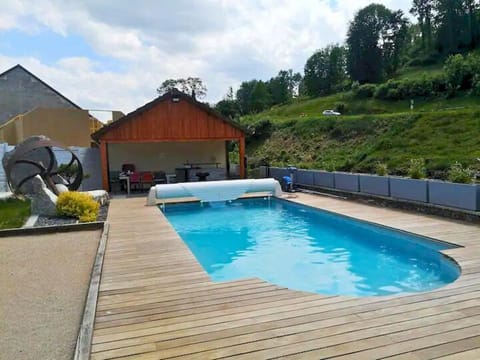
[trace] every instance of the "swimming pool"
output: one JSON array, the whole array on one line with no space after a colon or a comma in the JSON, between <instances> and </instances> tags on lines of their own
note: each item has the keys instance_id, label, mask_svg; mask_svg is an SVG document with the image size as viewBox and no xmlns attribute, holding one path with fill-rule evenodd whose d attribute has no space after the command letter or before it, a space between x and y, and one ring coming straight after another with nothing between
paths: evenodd
<instances>
[{"instance_id":1,"label":"swimming pool","mask_svg":"<svg viewBox=\"0 0 480 360\"><path fill-rule=\"evenodd\" d=\"M290 289L333 295L367 296L388 295L432 290L454 281L461 274L458 266L438 251L454 246L348 218L287 201L274 198L269 199L258 198L222 203L195 203L167 205L164 211L167 218L214 282L256 277Z\"/></svg>"}]
</instances>

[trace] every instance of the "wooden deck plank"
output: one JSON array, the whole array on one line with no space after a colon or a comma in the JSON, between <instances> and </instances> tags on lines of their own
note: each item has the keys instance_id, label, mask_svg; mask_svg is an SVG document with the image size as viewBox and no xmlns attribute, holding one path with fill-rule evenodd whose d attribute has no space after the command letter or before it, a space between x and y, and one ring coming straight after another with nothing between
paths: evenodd
<instances>
[{"instance_id":1,"label":"wooden deck plank","mask_svg":"<svg viewBox=\"0 0 480 360\"><path fill-rule=\"evenodd\" d=\"M137 359L160 359L173 357L203 359L224 357L257 359L279 357L304 359L330 357L367 359L385 357L420 359L443 357L447 359L477 359L480 348L480 228L476 225L402 211L383 208L327 197L300 194L294 201L344 215L464 246L444 251L462 266L462 274L456 282L430 292L396 296L361 298L316 295L288 290L255 278L221 283L212 282L201 266L158 209L144 206L145 199L112 199L109 213L110 235L105 256L93 337L92 359L128 358Z\"/></svg>"}]
</instances>

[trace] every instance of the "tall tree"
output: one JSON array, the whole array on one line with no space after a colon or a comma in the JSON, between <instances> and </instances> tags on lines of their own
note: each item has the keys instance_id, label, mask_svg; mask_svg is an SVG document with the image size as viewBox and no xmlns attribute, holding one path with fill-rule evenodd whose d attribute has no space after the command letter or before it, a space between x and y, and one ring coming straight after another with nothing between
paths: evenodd
<instances>
[{"instance_id":1,"label":"tall tree","mask_svg":"<svg viewBox=\"0 0 480 360\"><path fill-rule=\"evenodd\" d=\"M288 80L285 76L277 76L270 79L267 83L267 87L271 97L272 104L280 104L288 102L292 98L289 91Z\"/></svg>"},{"instance_id":2,"label":"tall tree","mask_svg":"<svg viewBox=\"0 0 480 360\"><path fill-rule=\"evenodd\" d=\"M396 60L403 50L406 44L406 35L407 31L406 27L407 21L400 12L393 12L382 5L378 4L371 4L358 12L353 20L350 24L347 36L347 45L348 49L347 60L348 71L352 79L364 83L373 83L381 81L385 71L394 72L399 64Z\"/></svg>"},{"instance_id":3,"label":"tall tree","mask_svg":"<svg viewBox=\"0 0 480 360\"><path fill-rule=\"evenodd\" d=\"M429 52L432 48L433 43L432 40L432 24L434 4L434 0L414 0L410 11L413 15L417 16L418 23L420 27L421 33L422 48L425 52Z\"/></svg>"},{"instance_id":4,"label":"tall tree","mask_svg":"<svg viewBox=\"0 0 480 360\"><path fill-rule=\"evenodd\" d=\"M477 45L479 40L480 30L478 18L479 18L479 5L478 0L464 0L464 7L467 13L468 35L468 45L470 49L474 49Z\"/></svg>"},{"instance_id":5,"label":"tall tree","mask_svg":"<svg viewBox=\"0 0 480 360\"><path fill-rule=\"evenodd\" d=\"M233 100L223 99L216 104L214 108L217 111L221 114L232 119L234 119L238 117L241 113L239 105L237 101Z\"/></svg>"},{"instance_id":6,"label":"tall tree","mask_svg":"<svg viewBox=\"0 0 480 360\"><path fill-rule=\"evenodd\" d=\"M298 89L298 85L301 80L301 73L294 73L292 69L287 70L280 70L276 77L272 78L268 81L267 86L271 96L272 104L280 104L285 103L291 100L296 94Z\"/></svg>"},{"instance_id":7,"label":"tall tree","mask_svg":"<svg viewBox=\"0 0 480 360\"><path fill-rule=\"evenodd\" d=\"M157 90L157 94L161 95L175 88L181 91L190 95L194 98L201 99L205 97L207 93L207 89L200 78L196 77L189 77L185 79L181 78L179 79L168 79L163 82Z\"/></svg>"},{"instance_id":8,"label":"tall tree","mask_svg":"<svg viewBox=\"0 0 480 360\"><path fill-rule=\"evenodd\" d=\"M323 49L319 50L310 57L305 64L303 81L304 89L307 95L314 96L325 95L330 93L340 84L346 79L346 62L345 49L338 45L330 45Z\"/></svg>"},{"instance_id":9,"label":"tall tree","mask_svg":"<svg viewBox=\"0 0 480 360\"><path fill-rule=\"evenodd\" d=\"M234 119L241 115L241 110L238 102L235 98L232 87L230 87L227 93L222 100L218 102L215 106L215 110L225 116L231 118L229 119Z\"/></svg>"},{"instance_id":10,"label":"tall tree","mask_svg":"<svg viewBox=\"0 0 480 360\"><path fill-rule=\"evenodd\" d=\"M236 93L237 100L241 110L241 114L247 114L253 111L252 108L252 94L255 87L258 81L256 80L246 81L242 82L239 88Z\"/></svg>"},{"instance_id":11,"label":"tall tree","mask_svg":"<svg viewBox=\"0 0 480 360\"><path fill-rule=\"evenodd\" d=\"M456 53L463 46L469 42L469 36L467 15L464 0L435 0L435 8L436 12L435 17L435 23L437 30L437 47L440 52L445 53Z\"/></svg>"},{"instance_id":12,"label":"tall tree","mask_svg":"<svg viewBox=\"0 0 480 360\"><path fill-rule=\"evenodd\" d=\"M401 64L401 59L406 46L409 35L408 30L408 21L401 10L392 12L388 21L388 24L381 35L383 42L382 46L383 54L384 71L389 75L394 74Z\"/></svg>"},{"instance_id":13,"label":"tall tree","mask_svg":"<svg viewBox=\"0 0 480 360\"><path fill-rule=\"evenodd\" d=\"M271 104L271 96L268 90L266 83L262 81L257 81L257 82L251 94L251 108L252 112L260 112L268 108Z\"/></svg>"}]
</instances>

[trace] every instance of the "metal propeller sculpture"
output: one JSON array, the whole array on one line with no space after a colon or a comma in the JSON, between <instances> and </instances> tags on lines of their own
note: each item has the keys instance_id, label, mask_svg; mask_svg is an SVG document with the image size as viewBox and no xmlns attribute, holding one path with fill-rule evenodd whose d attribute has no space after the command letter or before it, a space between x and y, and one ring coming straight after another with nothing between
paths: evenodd
<instances>
[{"instance_id":1,"label":"metal propeller sculpture","mask_svg":"<svg viewBox=\"0 0 480 360\"><path fill-rule=\"evenodd\" d=\"M45 184L55 195L59 195L58 184L66 186L68 190L73 191L78 189L83 179L83 170L80 161L73 152L57 143L44 136L31 136L15 147L15 149L5 154L2 162L10 189L17 194L29 194L32 190L29 181L38 175L41 177ZM64 176L65 171L60 171L55 155L53 151L53 147L60 148L70 153L71 158L68 164L62 167L69 170L69 176Z\"/></svg>"}]
</instances>

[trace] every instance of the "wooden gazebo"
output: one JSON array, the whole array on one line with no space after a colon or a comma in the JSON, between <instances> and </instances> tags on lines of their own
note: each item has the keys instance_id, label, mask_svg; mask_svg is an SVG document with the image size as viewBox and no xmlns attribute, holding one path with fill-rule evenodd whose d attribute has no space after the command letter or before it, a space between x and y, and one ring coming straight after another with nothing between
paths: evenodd
<instances>
[{"instance_id":1,"label":"wooden gazebo","mask_svg":"<svg viewBox=\"0 0 480 360\"><path fill-rule=\"evenodd\" d=\"M239 155L239 174L240 178L245 178L245 131L239 124L221 115L208 106L177 90L172 90L123 117L111 123L92 134L92 138L100 145L101 154L103 189L109 190L109 177L113 169L118 171L120 162L134 162L139 163L140 170L156 170L152 168L169 171L167 167L182 166L187 162L205 163L210 162L214 163L218 166L225 166L228 175L230 166L228 158L227 143L231 141L238 141Z\"/></svg>"}]
</instances>

